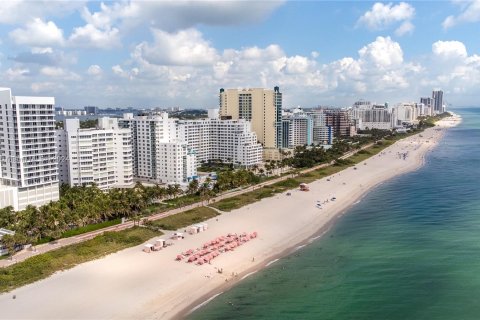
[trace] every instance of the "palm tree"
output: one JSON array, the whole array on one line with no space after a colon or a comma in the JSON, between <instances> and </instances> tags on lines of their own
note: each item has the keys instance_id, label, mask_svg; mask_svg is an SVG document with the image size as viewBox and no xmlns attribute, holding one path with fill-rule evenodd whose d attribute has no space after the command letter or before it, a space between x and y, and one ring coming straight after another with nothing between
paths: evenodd
<instances>
[{"instance_id":1,"label":"palm tree","mask_svg":"<svg viewBox=\"0 0 480 320\"><path fill-rule=\"evenodd\" d=\"M15 213L12 206L10 206L0 209L0 228L13 229L13 227L15 223Z\"/></svg>"},{"instance_id":2,"label":"palm tree","mask_svg":"<svg viewBox=\"0 0 480 320\"><path fill-rule=\"evenodd\" d=\"M166 189L166 196L167 194L168 198L172 198L173 197L175 193L175 189L173 185L168 185Z\"/></svg>"},{"instance_id":3,"label":"palm tree","mask_svg":"<svg viewBox=\"0 0 480 320\"><path fill-rule=\"evenodd\" d=\"M174 186L173 184L173 194L174 198L176 198L183 193L183 191L180 186L179 184L175 184Z\"/></svg>"},{"instance_id":4,"label":"palm tree","mask_svg":"<svg viewBox=\"0 0 480 320\"><path fill-rule=\"evenodd\" d=\"M199 186L199 182L196 178L189 183L187 190L187 194L190 195L194 195L198 190Z\"/></svg>"}]
</instances>

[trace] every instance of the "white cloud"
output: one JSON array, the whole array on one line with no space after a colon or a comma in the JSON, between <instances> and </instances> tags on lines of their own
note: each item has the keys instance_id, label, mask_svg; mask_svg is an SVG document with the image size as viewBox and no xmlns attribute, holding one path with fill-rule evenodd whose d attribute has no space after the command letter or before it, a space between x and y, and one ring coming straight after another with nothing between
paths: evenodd
<instances>
[{"instance_id":1,"label":"white cloud","mask_svg":"<svg viewBox=\"0 0 480 320\"><path fill-rule=\"evenodd\" d=\"M396 23L400 22L404 23L397 29L397 35L402 35L413 31L413 25L411 22L415 14L415 8L409 4L404 2L394 5L391 3L385 4L378 2L372 6L371 10L365 12L363 16L361 16L357 22L357 26L363 26L371 30L383 30Z\"/></svg>"},{"instance_id":2,"label":"white cloud","mask_svg":"<svg viewBox=\"0 0 480 320\"><path fill-rule=\"evenodd\" d=\"M285 62L285 72L291 74L303 74L308 72L314 65L315 64L306 57L300 56L296 56L287 58Z\"/></svg>"},{"instance_id":3,"label":"white cloud","mask_svg":"<svg viewBox=\"0 0 480 320\"><path fill-rule=\"evenodd\" d=\"M480 0L475 0L471 1L457 1L461 8L461 13L457 16L451 15L446 18L445 19L442 24L443 28L446 29L450 28L458 24L463 23L469 23L476 22L480 21Z\"/></svg>"},{"instance_id":4,"label":"white cloud","mask_svg":"<svg viewBox=\"0 0 480 320\"><path fill-rule=\"evenodd\" d=\"M6 76L9 81L17 81L24 80L26 76L27 76L30 74L30 70L27 68L17 67L13 67L15 68L8 68L5 73Z\"/></svg>"},{"instance_id":5,"label":"white cloud","mask_svg":"<svg viewBox=\"0 0 480 320\"><path fill-rule=\"evenodd\" d=\"M100 29L95 26L91 24L87 24L84 26L75 28L73 32L69 38L69 42L72 46L79 47L88 48L109 49L113 49L117 47L121 46L120 39L119 30L116 28L110 28Z\"/></svg>"},{"instance_id":6,"label":"white cloud","mask_svg":"<svg viewBox=\"0 0 480 320\"><path fill-rule=\"evenodd\" d=\"M373 64L377 68L382 70L403 64L403 52L399 44L399 43L392 41L390 37L377 37L376 41L371 43L359 50L359 56L363 63L369 64Z\"/></svg>"},{"instance_id":7,"label":"white cloud","mask_svg":"<svg viewBox=\"0 0 480 320\"><path fill-rule=\"evenodd\" d=\"M257 23L264 19L280 6L283 5L284 1L257 1L253 2L239 1L224 1L222 2L205 0L187 1L182 0L178 1L149 1L133 0L128 2L113 3L109 5L102 3L99 11L91 13L85 8L82 16L86 22L100 28L104 28L118 24L126 28L137 27L135 26L146 25L171 32L183 29L187 29L201 24L208 25L233 25Z\"/></svg>"},{"instance_id":8,"label":"white cloud","mask_svg":"<svg viewBox=\"0 0 480 320\"><path fill-rule=\"evenodd\" d=\"M462 42L458 41L438 41L432 44L432 52L437 56L446 59L457 59L459 58L463 60L468 56L467 51L465 46Z\"/></svg>"},{"instance_id":9,"label":"white cloud","mask_svg":"<svg viewBox=\"0 0 480 320\"><path fill-rule=\"evenodd\" d=\"M145 42L136 46L136 54L140 56L151 64L162 65L175 65L180 66L189 65L193 66L206 65L212 65L217 58L217 53L215 49L211 47L209 43L203 39L202 34L198 31L194 29L183 30L172 34L156 29L151 30L155 41L151 45Z\"/></svg>"},{"instance_id":10,"label":"white cloud","mask_svg":"<svg viewBox=\"0 0 480 320\"><path fill-rule=\"evenodd\" d=\"M91 65L87 70L87 74L93 76L100 76L103 72L102 68L98 65Z\"/></svg>"},{"instance_id":11,"label":"white cloud","mask_svg":"<svg viewBox=\"0 0 480 320\"><path fill-rule=\"evenodd\" d=\"M406 34L412 34L415 28L413 24L409 21L405 21L395 30L395 34L400 37Z\"/></svg>"},{"instance_id":12,"label":"white cloud","mask_svg":"<svg viewBox=\"0 0 480 320\"><path fill-rule=\"evenodd\" d=\"M112 70L114 74L119 75L123 75L124 73L124 72L123 68L119 65L116 65L112 67Z\"/></svg>"},{"instance_id":13,"label":"white cloud","mask_svg":"<svg viewBox=\"0 0 480 320\"><path fill-rule=\"evenodd\" d=\"M26 24L25 28L19 28L14 30L9 33L10 38L17 44L22 45L41 47L46 47L60 45L64 44L63 31L57 27L55 23L51 21L45 22L41 18L36 18Z\"/></svg>"}]
</instances>

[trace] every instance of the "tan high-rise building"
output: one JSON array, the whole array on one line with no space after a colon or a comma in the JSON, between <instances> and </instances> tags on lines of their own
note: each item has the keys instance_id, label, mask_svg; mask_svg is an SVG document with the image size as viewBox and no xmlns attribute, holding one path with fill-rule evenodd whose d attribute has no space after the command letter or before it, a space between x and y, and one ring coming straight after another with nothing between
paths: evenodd
<instances>
[{"instance_id":1,"label":"tan high-rise building","mask_svg":"<svg viewBox=\"0 0 480 320\"><path fill-rule=\"evenodd\" d=\"M275 87L274 90L260 88L242 89L220 89L219 99L220 105L220 115L221 119L234 119L232 120L244 119L250 121L252 126L252 131L256 134L259 141L265 149L275 149L282 148L282 94L279 90L279 87Z\"/></svg>"}]
</instances>

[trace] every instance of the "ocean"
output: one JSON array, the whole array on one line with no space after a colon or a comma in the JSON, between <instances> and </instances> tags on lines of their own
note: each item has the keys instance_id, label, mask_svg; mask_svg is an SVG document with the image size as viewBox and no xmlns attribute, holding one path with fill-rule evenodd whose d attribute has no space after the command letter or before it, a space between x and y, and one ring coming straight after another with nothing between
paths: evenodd
<instances>
[{"instance_id":1,"label":"ocean","mask_svg":"<svg viewBox=\"0 0 480 320\"><path fill-rule=\"evenodd\" d=\"M373 189L357 204L350 209L323 237L244 280L189 316L190 319L386 319L480 319L480 108L463 108L452 110L463 117L462 124L449 130L437 148L427 155L426 165L414 172L397 177Z\"/></svg>"}]
</instances>

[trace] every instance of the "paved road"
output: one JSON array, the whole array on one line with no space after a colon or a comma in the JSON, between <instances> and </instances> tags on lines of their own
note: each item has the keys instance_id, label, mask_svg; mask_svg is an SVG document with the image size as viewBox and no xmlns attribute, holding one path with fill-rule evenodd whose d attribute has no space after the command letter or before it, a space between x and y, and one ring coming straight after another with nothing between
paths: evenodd
<instances>
[{"instance_id":1,"label":"paved road","mask_svg":"<svg viewBox=\"0 0 480 320\"><path fill-rule=\"evenodd\" d=\"M23 250L14 255L12 259L8 259L0 260L0 267L5 267L24 260L35 255L36 255L73 244L82 242L93 238L108 231L118 231L133 227L135 222L131 221L127 221L127 222L86 233L76 236L60 239L54 242L52 242L35 246L35 251L28 249ZM218 196L211 199L209 203L217 202L223 199L229 198L252 191L256 189L276 183L291 178L295 174L288 174L256 185L238 190L225 192ZM205 205L205 202L198 202L193 204L152 215L146 218L151 221L157 220L166 217L195 208L201 207ZM307 173L333 164L333 160L332 162L316 166L305 170L301 170L298 174ZM373 145L373 143L365 146L358 150L352 151L339 158L343 159L347 158L358 152Z\"/></svg>"}]
</instances>

